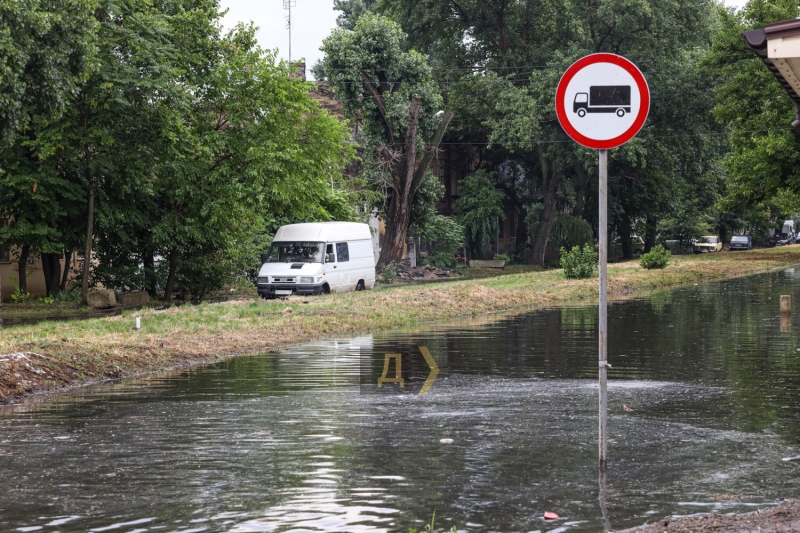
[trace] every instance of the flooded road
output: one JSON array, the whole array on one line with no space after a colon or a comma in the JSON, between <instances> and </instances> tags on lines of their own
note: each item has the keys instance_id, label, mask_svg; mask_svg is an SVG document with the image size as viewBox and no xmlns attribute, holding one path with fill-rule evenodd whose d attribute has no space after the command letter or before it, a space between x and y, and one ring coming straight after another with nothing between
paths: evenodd
<instances>
[{"instance_id":1,"label":"flooded road","mask_svg":"<svg viewBox=\"0 0 800 533\"><path fill-rule=\"evenodd\" d=\"M675 514L748 511L800 494L800 271L787 271L743 279L695 286L609 306L609 467L603 480L597 469L596 307L550 309L482 324L470 323L312 344L279 353L240 358L180 375L160 376L79 390L55 398L0 409L0 531L184 532L215 531L405 531L422 527L435 509L437 529L456 525L460 531L601 531L608 526L620 529ZM792 294L796 310L795 325L781 324L778 313L780 294ZM421 346L427 349L439 370L433 381ZM557 512L559 521L543 522L543 511ZM391 382L399 360L403 383Z\"/></svg>"}]
</instances>

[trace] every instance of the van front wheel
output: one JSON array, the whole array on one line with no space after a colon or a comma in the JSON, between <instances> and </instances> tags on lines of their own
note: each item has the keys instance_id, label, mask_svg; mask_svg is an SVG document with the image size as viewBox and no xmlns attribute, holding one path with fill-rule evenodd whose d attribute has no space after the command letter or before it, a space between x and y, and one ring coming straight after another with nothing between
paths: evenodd
<instances>
[{"instance_id":1,"label":"van front wheel","mask_svg":"<svg viewBox=\"0 0 800 533\"><path fill-rule=\"evenodd\" d=\"M322 294L330 294L330 289L329 285L325 284L322 287Z\"/></svg>"},{"instance_id":2,"label":"van front wheel","mask_svg":"<svg viewBox=\"0 0 800 533\"><path fill-rule=\"evenodd\" d=\"M365 285L363 280L359 280L356 286L355 290L357 291L361 291L365 290Z\"/></svg>"}]
</instances>

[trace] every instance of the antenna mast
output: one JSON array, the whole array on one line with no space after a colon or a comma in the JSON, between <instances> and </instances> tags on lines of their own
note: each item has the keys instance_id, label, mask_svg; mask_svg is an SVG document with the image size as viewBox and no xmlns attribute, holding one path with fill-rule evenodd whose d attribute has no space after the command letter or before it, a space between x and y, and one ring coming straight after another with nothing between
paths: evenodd
<instances>
[{"instance_id":1,"label":"antenna mast","mask_svg":"<svg viewBox=\"0 0 800 533\"><path fill-rule=\"evenodd\" d=\"M287 27L289 31L289 54L288 52L290 66L291 64L291 24L292 26L291 11L292 7L296 7L296 0L283 0L283 8L288 11L287 23Z\"/></svg>"}]
</instances>

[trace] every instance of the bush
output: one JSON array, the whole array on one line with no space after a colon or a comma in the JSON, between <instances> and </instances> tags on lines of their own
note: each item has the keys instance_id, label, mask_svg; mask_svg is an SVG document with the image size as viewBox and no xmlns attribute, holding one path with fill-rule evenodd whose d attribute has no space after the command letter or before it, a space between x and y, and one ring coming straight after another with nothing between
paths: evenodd
<instances>
[{"instance_id":1,"label":"bush","mask_svg":"<svg viewBox=\"0 0 800 533\"><path fill-rule=\"evenodd\" d=\"M506 254L502 253L504 254L495 254L494 259L496 261L503 261L510 262L511 258Z\"/></svg>"},{"instance_id":2,"label":"bush","mask_svg":"<svg viewBox=\"0 0 800 533\"><path fill-rule=\"evenodd\" d=\"M397 276L397 267L394 262L390 262L390 263L384 266L380 273L379 277L380 281L387 283L393 283Z\"/></svg>"},{"instance_id":3,"label":"bush","mask_svg":"<svg viewBox=\"0 0 800 533\"><path fill-rule=\"evenodd\" d=\"M671 252L661 245L657 245L649 252L642 255L640 262L640 267L647 269L662 269L667 266Z\"/></svg>"},{"instance_id":4,"label":"bush","mask_svg":"<svg viewBox=\"0 0 800 533\"><path fill-rule=\"evenodd\" d=\"M11 275L10 278L15 288L14 294L12 292L11 299L13 303L23 303L29 300L31 297L30 293L22 290L19 285L15 276Z\"/></svg>"},{"instance_id":5,"label":"bush","mask_svg":"<svg viewBox=\"0 0 800 533\"><path fill-rule=\"evenodd\" d=\"M562 247L560 251L561 259L560 263L564 271L564 275L569 279L579 279L588 278L594 276L598 263L599 258L598 254L591 245L587 243L583 247L575 246L569 251Z\"/></svg>"},{"instance_id":6,"label":"bush","mask_svg":"<svg viewBox=\"0 0 800 533\"><path fill-rule=\"evenodd\" d=\"M416 235L422 237L430 246L430 254L425 263L437 267L455 266L455 254L463 247L464 237L464 228L452 218L437 214L430 217L425 225L417 229Z\"/></svg>"},{"instance_id":7,"label":"bush","mask_svg":"<svg viewBox=\"0 0 800 533\"><path fill-rule=\"evenodd\" d=\"M80 303L82 297L82 293L80 289L72 289L74 290L61 291L54 294L52 298L54 302L67 303Z\"/></svg>"}]
</instances>

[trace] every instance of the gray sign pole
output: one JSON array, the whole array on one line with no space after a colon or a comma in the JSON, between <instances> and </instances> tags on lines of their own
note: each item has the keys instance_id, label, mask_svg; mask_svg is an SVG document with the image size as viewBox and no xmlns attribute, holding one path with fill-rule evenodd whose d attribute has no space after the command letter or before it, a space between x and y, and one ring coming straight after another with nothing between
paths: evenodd
<instances>
[{"instance_id":1,"label":"gray sign pole","mask_svg":"<svg viewBox=\"0 0 800 533\"><path fill-rule=\"evenodd\" d=\"M607 265L608 240L607 219L607 198L608 190L607 167L608 160L607 150L599 150L599 218L598 222L599 242L599 389L599 460L601 465L605 465L607 457L606 434L607 412Z\"/></svg>"}]
</instances>

